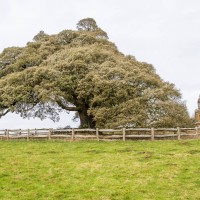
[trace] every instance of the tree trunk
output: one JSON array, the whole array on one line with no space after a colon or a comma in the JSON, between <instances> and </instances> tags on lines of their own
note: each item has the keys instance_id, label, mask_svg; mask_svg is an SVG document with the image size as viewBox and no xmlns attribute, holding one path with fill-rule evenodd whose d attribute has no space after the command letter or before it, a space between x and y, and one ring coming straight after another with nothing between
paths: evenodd
<instances>
[{"instance_id":1,"label":"tree trunk","mask_svg":"<svg viewBox=\"0 0 200 200\"><path fill-rule=\"evenodd\" d=\"M80 120L80 127L85 128L95 128L95 122L93 120L92 116L90 116L87 114L87 110L88 109L84 108L83 109L78 111L79 116Z\"/></svg>"}]
</instances>

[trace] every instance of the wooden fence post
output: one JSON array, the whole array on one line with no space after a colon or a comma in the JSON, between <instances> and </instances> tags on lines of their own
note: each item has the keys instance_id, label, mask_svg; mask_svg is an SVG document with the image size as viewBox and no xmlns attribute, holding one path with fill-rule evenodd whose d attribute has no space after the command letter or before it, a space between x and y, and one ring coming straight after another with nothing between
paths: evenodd
<instances>
[{"instance_id":1,"label":"wooden fence post","mask_svg":"<svg viewBox=\"0 0 200 200\"><path fill-rule=\"evenodd\" d=\"M8 141L9 139L9 130L6 130L6 137Z\"/></svg>"},{"instance_id":2,"label":"wooden fence post","mask_svg":"<svg viewBox=\"0 0 200 200\"><path fill-rule=\"evenodd\" d=\"M155 138L155 132L154 128L151 128L151 140L153 141Z\"/></svg>"},{"instance_id":3,"label":"wooden fence post","mask_svg":"<svg viewBox=\"0 0 200 200\"><path fill-rule=\"evenodd\" d=\"M73 127L72 129L72 133L71 140L74 140L75 138L75 131Z\"/></svg>"},{"instance_id":4,"label":"wooden fence post","mask_svg":"<svg viewBox=\"0 0 200 200\"><path fill-rule=\"evenodd\" d=\"M51 140L51 129L49 129L48 138L48 140Z\"/></svg>"},{"instance_id":5,"label":"wooden fence post","mask_svg":"<svg viewBox=\"0 0 200 200\"><path fill-rule=\"evenodd\" d=\"M99 141L99 128L96 128L96 133L97 141Z\"/></svg>"},{"instance_id":6,"label":"wooden fence post","mask_svg":"<svg viewBox=\"0 0 200 200\"><path fill-rule=\"evenodd\" d=\"M180 127L177 127L178 140L182 139L181 138L181 132Z\"/></svg>"},{"instance_id":7,"label":"wooden fence post","mask_svg":"<svg viewBox=\"0 0 200 200\"><path fill-rule=\"evenodd\" d=\"M7 135L7 129L5 129L4 133L4 137L8 136Z\"/></svg>"},{"instance_id":8,"label":"wooden fence post","mask_svg":"<svg viewBox=\"0 0 200 200\"><path fill-rule=\"evenodd\" d=\"M30 131L28 128L27 133L27 141L29 141L29 137Z\"/></svg>"},{"instance_id":9,"label":"wooden fence post","mask_svg":"<svg viewBox=\"0 0 200 200\"><path fill-rule=\"evenodd\" d=\"M123 141L127 140L126 139L126 128L124 128L122 129L123 133Z\"/></svg>"},{"instance_id":10,"label":"wooden fence post","mask_svg":"<svg viewBox=\"0 0 200 200\"><path fill-rule=\"evenodd\" d=\"M198 127L195 127L195 131L198 139L199 135Z\"/></svg>"}]
</instances>

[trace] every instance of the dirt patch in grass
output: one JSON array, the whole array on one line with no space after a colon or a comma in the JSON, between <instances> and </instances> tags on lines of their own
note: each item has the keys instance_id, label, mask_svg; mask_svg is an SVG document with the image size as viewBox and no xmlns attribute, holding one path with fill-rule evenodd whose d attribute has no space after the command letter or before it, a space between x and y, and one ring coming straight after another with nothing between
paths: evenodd
<instances>
[{"instance_id":1,"label":"dirt patch in grass","mask_svg":"<svg viewBox=\"0 0 200 200\"><path fill-rule=\"evenodd\" d=\"M189 150L191 151L187 151L187 153L192 154L200 154L200 150Z\"/></svg>"}]
</instances>

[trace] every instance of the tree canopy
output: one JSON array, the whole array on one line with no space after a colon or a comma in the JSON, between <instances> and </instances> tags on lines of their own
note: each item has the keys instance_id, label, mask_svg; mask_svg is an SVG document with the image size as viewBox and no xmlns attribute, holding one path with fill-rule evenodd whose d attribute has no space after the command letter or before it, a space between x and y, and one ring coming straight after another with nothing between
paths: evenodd
<instances>
[{"instance_id":1,"label":"tree canopy","mask_svg":"<svg viewBox=\"0 0 200 200\"><path fill-rule=\"evenodd\" d=\"M57 34L49 35L41 31L35 36L32 42L28 42L25 47L11 47L4 49L0 56L0 116L3 116L10 112L20 113L22 117L38 117L42 119L48 117L54 120L59 120L59 110L76 111L76 117L80 117L81 127L117 127L121 126L142 127L173 127L180 126L184 127L190 125L190 119L185 105L181 98L180 92L175 88L173 84L163 81L155 71L154 67L147 63L137 61L134 56L126 56L118 50L114 43L110 42L105 31L98 27L94 19L90 18L86 18L78 22L77 26L78 30L65 30Z\"/></svg>"}]
</instances>

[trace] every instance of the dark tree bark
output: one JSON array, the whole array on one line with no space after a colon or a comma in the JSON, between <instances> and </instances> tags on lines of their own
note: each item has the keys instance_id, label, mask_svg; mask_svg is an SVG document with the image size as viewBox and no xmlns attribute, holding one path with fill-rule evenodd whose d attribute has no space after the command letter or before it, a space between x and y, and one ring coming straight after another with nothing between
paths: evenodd
<instances>
[{"instance_id":1,"label":"dark tree bark","mask_svg":"<svg viewBox=\"0 0 200 200\"><path fill-rule=\"evenodd\" d=\"M85 128L95 128L95 122L92 117L93 116L89 116L87 112L87 108L86 107L82 107L82 109L80 110L78 110L78 112L80 120L80 127Z\"/></svg>"}]
</instances>

